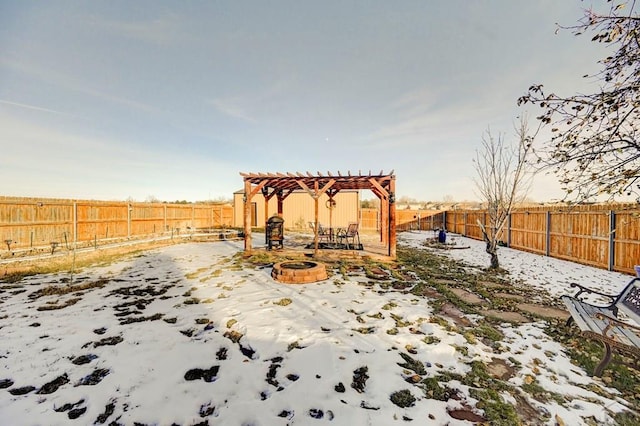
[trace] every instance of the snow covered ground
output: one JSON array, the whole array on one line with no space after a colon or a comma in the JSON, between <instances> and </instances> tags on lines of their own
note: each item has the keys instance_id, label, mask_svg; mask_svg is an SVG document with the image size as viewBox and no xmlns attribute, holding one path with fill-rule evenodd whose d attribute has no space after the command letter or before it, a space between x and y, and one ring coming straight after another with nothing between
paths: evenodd
<instances>
[{"instance_id":1,"label":"snow covered ground","mask_svg":"<svg viewBox=\"0 0 640 426\"><path fill-rule=\"evenodd\" d=\"M271 279L271 268L241 267L233 256L242 249L242 242L227 241L210 243L188 243L157 249L105 266L89 267L69 280L69 272L29 277L17 283L0 283L0 425L124 424L167 425L308 425L471 424L451 417L453 412L471 409L481 415L469 387L456 379L446 384L458 396L445 401L430 398L410 379L417 375L403 364L409 355L426 369L421 378L447 373L466 375L473 360L487 363L497 359L520 366L507 384L516 388L533 376L547 390L564 395L566 403L528 401L542 415L532 423L554 425L560 418L566 425L612 424L610 414L623 410L628 403L570 362L561 345L545 335L542 323L502 324L503 350L498 352L479 341L471 343L461 334L430 320L433 311L427 300L408 293L368 285L364 275L334 275L323 282L305 285L284 285ZM520 282L558 295L570 292L568 283L574 281L610 292L618 292L631 277L509 249L500 249L501 264ZM471 248L445 251L445 255L477 265L487 265L482 243L451 234L448 240ZM419 247L431 233L407 232L400 235L398 244ZM399 407L389 397L399 391L416 399L411 406ZM87 287L67 294L43 291L72 285ZM604 389L610 397L591 391L590 384ZM505 401L512 402L513 396L504 392Z\"/></svg>"}]
</instances>

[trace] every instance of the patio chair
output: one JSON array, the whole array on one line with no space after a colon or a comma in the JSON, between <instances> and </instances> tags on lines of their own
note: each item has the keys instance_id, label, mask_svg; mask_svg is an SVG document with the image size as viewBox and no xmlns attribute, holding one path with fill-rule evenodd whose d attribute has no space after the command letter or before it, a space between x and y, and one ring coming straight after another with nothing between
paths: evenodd
<instances>
[{"instance_id":1,"label":"patio chair","mask_svg":"<svg viewBox=\"0 0 640 426\"><path fill-rule=\"evenodd\" d=\"M318 223L318 242L322 244L323 241L328 243L331 242L331 234L329 229L325 228L322 224ZM309 222L309 226L315 233L315 222Z\"/></svg>"},{"instance_id":2,"label":"patio chair","mask_svg":"<svg viewBox=\"0 0 640 426\"><path fill-rule=\"evenodd\" d=\"M350 223L346 229L339 232L337 236L338 240L340 244L345 244L346 248L357 249L361 249L362 247L359 236L358 229L359 223ZM357 244L355 243L357 238Z\"/></svg>"}]
</instances>

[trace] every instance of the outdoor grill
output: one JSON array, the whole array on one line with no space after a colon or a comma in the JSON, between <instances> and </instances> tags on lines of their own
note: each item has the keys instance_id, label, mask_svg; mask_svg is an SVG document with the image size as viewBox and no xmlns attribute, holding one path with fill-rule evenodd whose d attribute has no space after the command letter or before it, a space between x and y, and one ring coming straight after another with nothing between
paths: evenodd
<instances>
[{"instance_id":1,"label":"outdoor grill","mask_svg":"<svg viewBox=\"0 0 640 426\"><path fill-rule=\"evenodd\" d=\"M272 249L274 245L280 246L278 247L283 249L283 231L284 219L279 216L275 215L270 217L267 221L265 229L265 237L266 243L268 250Z\"/></svg>"}]
</instances>

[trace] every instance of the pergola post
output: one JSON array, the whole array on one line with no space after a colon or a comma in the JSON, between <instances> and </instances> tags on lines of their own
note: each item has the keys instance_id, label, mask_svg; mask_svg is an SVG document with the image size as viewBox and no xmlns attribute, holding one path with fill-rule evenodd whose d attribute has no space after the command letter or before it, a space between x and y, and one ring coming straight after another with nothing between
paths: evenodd
<instances>
[{"instance_id":1,"label":"pergola post","mask_svg":"<svg viewBox=\"0 0 640 426\"><path fill-rule=\"evenodd\" d=\"M266 230L267 223L269 216L269 203L270 197L268 197L268 188L262 188L262 192L264 200L264 220L265 232Z\"/></svg>"},{"instance_id":2,"label":"pergola post","mask_svg":"<svg viewBox=\"0 0 640 426\"><path fill-rule=\"evenodd\" d=\"M277 200L277 214L280 216L284 215L283 214L283 203L284 197L283 192L281 189L276 192Z\"/></svg>"},{"instance_id":3,"label":"pergola post","mask_svg":"<svg viewBox=\"0 0 640 426\"><path fill-rule=\"evenodd\" d=\"M388 255L395 259L396 257L396 214L395 191L395 180L391 179L389 186L389 218L388 222L389 226L389 239L388 246L389 250Z\"/></svg>"},{"instance_id":4,"label":"pergola post","mask_svg":"<svg viewBox=\"0 0 640 426\"><path fill-rule=\"evenodd\" d=\"M388 228L389 220L389 205L387 197L381 196L380 200L381 204L381 242L386 245L388 244L388 238L389 226Z\"/></svg>"},{"instance_id":5,"label":"pergola post","mask_svg":"<svg viewBox=\"0 0 640 426\"><path fill-rule=\"evenodd\" d=\"M317 195L319 187L317 180L314 184L314 197L313 195L314 203L314 215L315 225L314 248L314 257L317 257L318 253L318 248L319 244L318 233L319 211L319 196Z\"/></svg>"},{"instance_id":6,"label":"pergola post","mask_svg":"<svg viewBox=\"0 0 640 426\"><path fill-rule=\"evenodd\" d=\"M244 186L244 193L243 197L244 205L244 218L243 222L244 234L244 249L245 253L250 254L252 245L251 236L251 186L252 186L250 181L245 181Z\"/></svg>"}]
</instances>

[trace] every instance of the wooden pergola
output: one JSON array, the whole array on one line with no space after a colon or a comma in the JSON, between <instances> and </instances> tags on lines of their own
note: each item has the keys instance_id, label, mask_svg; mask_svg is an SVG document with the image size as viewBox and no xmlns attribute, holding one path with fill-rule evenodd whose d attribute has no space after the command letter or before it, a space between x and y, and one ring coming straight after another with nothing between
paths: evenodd
<instances>
[{"instance_id":1,"label":"wooden pergola","mask_svg":"<svg viewBox=\"0 0 640 426\"><path fill-rule=\"evenodd\" d=\"M330 200L339 192L343 190L370 190L380 199L381 213L380 240L387 248L388 256L396 258L395 198L395 176L392 171L386 175L382 171L378 174L362 174L352 175L349 171L345 176L339 172L335 175L328 172L326 176L319 172L315 175L308 173L240 173L244 180L244 247L245 253L251 253L251 200L260 190L265 199L265 224L269 216L268 207L269 200L275 196L277 200L277 214L282 215L283 211L283 202L293 191L304 190L313 198L315 205L314 256L318 253L318 228L319 200L322 195L326 193Z\"/></svg>"}]
</instances>

